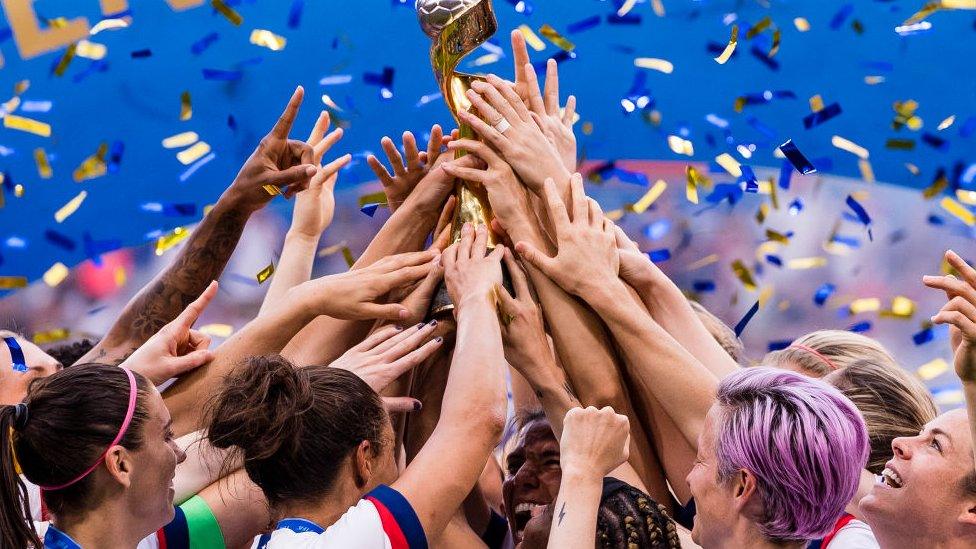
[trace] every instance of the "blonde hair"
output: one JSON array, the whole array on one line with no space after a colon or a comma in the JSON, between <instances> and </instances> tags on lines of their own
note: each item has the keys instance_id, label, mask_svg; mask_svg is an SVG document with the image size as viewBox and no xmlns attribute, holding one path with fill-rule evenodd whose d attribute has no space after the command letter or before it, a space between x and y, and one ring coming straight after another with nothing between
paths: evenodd
<instances>
[{"instance_id":1,"label":"blonde hair","mask_svg":"<svg viewBox=\"0 0 976 549\"><path fill-rule=\"evenodd\" d=\"M837 370L841 370L860 360L867 360L897 367L896 361L886 349L874 339L852 332L840 330L818 330L797 338L789 347L768 353L763 360L763 365L783 368L801 372L806 375L819 378Z\"/></svg>"},{"instance_id":2,"label":"blonde hair","mask_svg":"<svg viewBox=\"0 0 976 549\"><path fill-rule=\"evenodd\" d=\"M696 301L689 299L689 303L699 319L719 345L729 354L734 361L740 364L744 356L744 346L741 340L736 336L734 331L721 320Z\"/></svg>"},{"instance_id":3,"label":"blonde hair","mask_svg":"<svg viewBox=\"0 0 976 549\"><path fill-rule=\"evenodd\" d=\"M827 376L824 380L838 388L858 408L868 428L871 450L866 469L878 475L892 455L891 445L894 438L916 436L926 424L938 415L938 410L931 395L922 383L894 363L859 360Z\"/></svg>"}]
</instances>

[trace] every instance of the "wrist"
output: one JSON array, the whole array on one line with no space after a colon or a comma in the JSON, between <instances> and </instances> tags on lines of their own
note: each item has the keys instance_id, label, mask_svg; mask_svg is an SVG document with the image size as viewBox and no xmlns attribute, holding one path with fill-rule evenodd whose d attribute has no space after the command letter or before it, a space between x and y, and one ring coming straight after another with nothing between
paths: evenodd
<instances>
[{"instance_id":1,"label":"wrist","mask_svg":"<svg viewBox=\"0 0 976 549\"><path fill-rule=\"evenodd\" d=\"M298 245L308 245L314 247L318 245L321 235L321 233L315 234L297 228L293 226L286 232L285 241L286 245L289 243L294 243Z\"/></svg>"},{"instance_id":2,"label":"wrist","mask_svg":"<svg viewBox=\"0 0 976 549\"><path fill-rule=\"evenodd\" d=\"M590 464L586 463L577 463L571 455L568 462L561 466L561 482L565 482L576 490L587 487L591 487L595 484L602 484L602 480L604 476L603 471L597 469Z\"/></svg>"},{"instance_id":3,"label":"wrist","mask_svg":"<svg viewBox=\"0 0 976 549\"><path fill-rule=\"evenodd\" d=\"M221 194L214 208L222 207L231 210L242 212L249 215L260 209L261 205L256 205L247 200L246 194L238 189L238 180L235 178L234 182Z\"/></svg>"},{"instance_id":4,"label":"wrist","mask_svg":"<svg viewBox=\"0 0 976 549\"><path fill-rule=\"evenodd\" d=\"M595 309L599 309L608 305L612 305L616 300L629 300L629 296L624 282L618 276L613 278L596 280L586 279L582 280L578 289L578 295L586 301Z\"/></svg>"},{"instance_id":5,"label":"wrist","mask_svg":"<svg viewBox=\"0 0 976 549\"><path fill-rule=\"evenodd\" d=\"M318 281L314 280L303 283L288 289L283 297L282 303L292 303L296 305L296 310L307 319L306 323L318 316L327 314L327 311L323 311L320 304L332 301L330 296L331 292L328 284L322 284L320 278Z\"/></svg>"}]
</instances>

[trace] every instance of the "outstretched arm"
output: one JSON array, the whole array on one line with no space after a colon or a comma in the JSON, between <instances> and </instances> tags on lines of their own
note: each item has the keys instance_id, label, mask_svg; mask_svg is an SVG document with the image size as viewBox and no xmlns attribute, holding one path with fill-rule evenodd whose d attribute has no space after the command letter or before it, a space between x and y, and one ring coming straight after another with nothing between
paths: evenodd
<instances>
[{"instance_id":1,"label":"outstretched arm","mask_svg":"<svg viewBox=\"0 0 976 549\"><path fill-rule=\"evenodd\" d=\"M718 380L651 319L647 311L633 300L626 285L618 277L619 258L613 233L596 204L587 200L583 192L581 179L577 174L571 183L572 203L572 219L560 198L554 182L547 181L545 187L547 206L557 234L557 255L550 258L529 243L519 242L517 249L524 259L536 267L567 291L580 296L594 309L607 324L622 351L634 382L640 390L654 395L675 422L685 439L695 448L707 412L713 401L718 384Z\"/></svg>"},{"instance_id":2,"label":"outstretched arm","mask_svg":"<svg viewBox=\"0 0 976 549\"><path fill-rule=\"evenodd\" d=\"M287 139L305 91L300 86L294 93L280 119L244 164L234 181L191 235L176 259L130 300L103 339L88 353L79 359L78 363L95 362L118 364L199 296L211 281L218 279L235 248L250 215L264 206L273 197L264 187L286 188L286 198L303 189L318 169L312 163L312 148L303 142Z\"/></svg>"},{"instance_id":3,"label":"outstretched arm","mask_svg":"<svg viewBox=\"0 0 976 549\"><path fill-rule=\"evenodd\" d=\"M501 259L505 247L499 246L486 257L487 231L483 225L477 231L465 223L460 241L447 249L442 256L445 268L445 280L455 309L457 324L455 351L443 399L440 418L430 438L393 486L404 495L416 512L428 538L435 538L444 530L453 515L477 481L492 450L497 443L503 429L506 406L502 342L495 304L496 289L501 283Z\"/></svg>"}]
</instances>

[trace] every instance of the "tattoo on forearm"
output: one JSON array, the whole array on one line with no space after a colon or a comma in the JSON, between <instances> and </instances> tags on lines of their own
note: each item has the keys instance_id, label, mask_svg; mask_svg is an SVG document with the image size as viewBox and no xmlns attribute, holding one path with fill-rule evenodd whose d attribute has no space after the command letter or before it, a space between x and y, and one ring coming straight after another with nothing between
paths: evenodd
<instances>
[{"instance_id":1,"label":"tattoo on forearm","mask_svg":"<svg viewBox=\"0 0 976 549\"><path fill-rule=\"evenodd\" d=\"M559 513L558 519L557 526L560 526L562 522L565 515L565 512L566 502L564 501Z\"/></svg>"},{"instance_id":2,"label":"tattoo on forearm","mask_svg":"<svg viewBox=\"0 0 976 549\"><path fill-rule=\"evenodd\" d=\"M211 212L189 238L186 247L164 274L151 282L131 308L129 318L120 318L118 322L128 322L131 339L144 341L173 319L201 294L211 281L219 277L231 255L236 247L248 218L248 214L235 210L218 213ZM209 220L210 215L217 216Z\"/></svg>"}]
</instances>

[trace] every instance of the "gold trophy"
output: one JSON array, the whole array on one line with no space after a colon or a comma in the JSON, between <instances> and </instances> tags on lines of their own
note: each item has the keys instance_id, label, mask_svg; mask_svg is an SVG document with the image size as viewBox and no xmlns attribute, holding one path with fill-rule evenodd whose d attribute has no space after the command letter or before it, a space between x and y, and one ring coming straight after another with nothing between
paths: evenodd
<instances>
[{"instance_id":1,"label":"gold trophy","mask_svg":"<svg viewBox=\"0 0 976 549\"><path fill-rule=\"evenodd\" d=\"M456 121L462 137L478 139L471 127L461 122L458 116L458 111L470 109L471 105L465 94L475 80L486 80L483 76L456 71L460 61L471 52L490 38L498 30L491 0L416 0L416 8L421 26L425 33L433 39L430 54L435 76L448 107ZM461 227L467 222L490 226L492 215L486 192L480 184L459 180L454 191L457 201L452 227L451 239L453 243L459 240ZM431 315L454 309L443 283L432 301ZM495 245L495 237L489 231L489 246ZM464 151L456 151L456 158L464 155Z\"/></svg>"}]
</instances>

